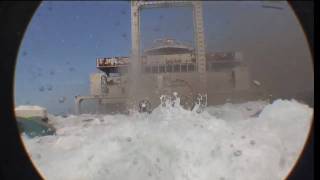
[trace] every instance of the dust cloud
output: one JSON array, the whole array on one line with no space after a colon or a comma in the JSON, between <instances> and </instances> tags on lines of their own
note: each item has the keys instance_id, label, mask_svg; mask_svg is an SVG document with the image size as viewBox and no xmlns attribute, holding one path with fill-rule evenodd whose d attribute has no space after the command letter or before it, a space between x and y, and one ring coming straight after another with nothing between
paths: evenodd
<instances>
[{"instance_id":1,"label":"dust cloud","mask_svg":"<svg viewBox=\"0 0 320 180\"><path fill-rule=\"evenodd\" d=\"M312 59L305 36L299 22L290 6L285 2L273 4L281 8L265 8L264 2L254 1L245 1L241 2L235 1L207 1L203 3L205 36L206 48L206 52L238 51L243 53L244 61L248 66L250 71L252 81L258 80L261 84L260 88L264 90L268 93L275 99L280 98L295 98L313 106L314 86L314 80ZM162 38L167 36L185 41L193 42L192 8L161 8L149 10L143 10L141 18L141 44L142 48L147 48L151 43L153 39ZM155 22L150 24L148 20L153 18Z\"/></svg>"}]
</instances>

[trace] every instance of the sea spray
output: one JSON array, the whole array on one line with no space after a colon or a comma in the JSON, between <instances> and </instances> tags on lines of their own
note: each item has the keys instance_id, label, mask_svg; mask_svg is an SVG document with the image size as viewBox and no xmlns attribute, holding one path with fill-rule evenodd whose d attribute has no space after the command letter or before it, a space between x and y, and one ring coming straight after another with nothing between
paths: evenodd
<instances>
[{"instance_id":1,"label":"sea spray","mask_svg":"<svg viewBox=\"0 0 320 180\"><path fill-rule=\"evenodd\" d=\"M112 115L94 115L84 114L79 116L57 117L51 116L50 122L57 128L57 134L53 136L45 136L32 139L22 136L24 142L33 162L45 179L131 179L135 180L146 179L174 180L187 179L203 180L216 179L237 179L241 180L272 179L283 179L292 168L301 151L308 133L310 125L313 109L305 105L292 100L277 100L271 104L261 101L205 107L201 113L184 109L178 104L172 106L172 102L168 96L166 100L163 95L164 101L151 113L138 113L127 115L120 114ZM250 116L258 111L262 112L256 117ZM93 121L85 121L88 117Z\"/></svg>"}]
</instances>

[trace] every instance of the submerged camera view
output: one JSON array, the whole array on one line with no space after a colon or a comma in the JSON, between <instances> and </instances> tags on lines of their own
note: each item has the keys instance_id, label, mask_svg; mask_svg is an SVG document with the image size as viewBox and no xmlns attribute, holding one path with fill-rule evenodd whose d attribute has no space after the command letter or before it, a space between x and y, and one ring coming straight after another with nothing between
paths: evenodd
<instances>
[{"instance_id":1,"label":"submerged camera view","mask_svg":"<svg viewBox=\"0 0 320 180\"><path fill-rule=\"evenodd\" d=\"M312 59L304 33L292 9L287 2L249 1L117 1L79 2L45 1L38 8L29 24L19 51L16 69L15 100L15 111L19 128L26 150L42 177L46 179L104 179L121 180L125 179L140 180L144 179L171 180L256 180L285 179L299 158L309 133L313 114L314 83Z\"/></svg>"}]
</instances>

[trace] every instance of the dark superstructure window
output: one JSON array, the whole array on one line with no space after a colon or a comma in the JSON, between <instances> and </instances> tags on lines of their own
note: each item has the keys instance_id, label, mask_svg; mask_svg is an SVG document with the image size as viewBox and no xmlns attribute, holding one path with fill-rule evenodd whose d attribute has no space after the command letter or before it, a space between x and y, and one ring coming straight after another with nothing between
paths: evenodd
<instances>
[{"instance_id":1,"label":"dark superstructure window","mask_svg":"<svg viewBox=\"0 0 320 180\"><path fill-rule=\"evenodd\" d=\"M159 73L165 73L165 67L166 66L163 65L159 66Z\"/></svg>"},{"instance_id":2,"label":"dark superstructure window","mask_svg":"<svg viewBox=\"0 0 320 180\"><path fill-rule=\"evenodd\" d=\"M166 72L172 72L172 66L173 65L170 64L166 65Z\"/></svg>"},{"instance_id":3,"label":"dark superstructure window","mask_svg":"<svg viewBox=\"0 0 320 180\"><path fill-rule=\"evenodd\" d=\"M180 72L180 64L175 64L174 67L173 71L176 72Z\"/></svg>"},{"instance_id":4,"label":"dark superstructure window","mask_svg":"<svg viewBox=\"0 0 320 180\"><path fill-rule=\"evenodd\" d=\"M182 64L181 67L181 72L187 72L187 64Z\"/></svg>"},{"instance_id":5,"label":"dark superstructure window","mask_svg":"<svg viewBox=\"0 0 320 180\"><path fill-rule=\"evenodd\" d=\"M193 64L188 64L188 72L192 72L195 71L195 65Z\"/></svg>"},{"instance_id":6,"label":"dark superstructure window","mask_svg":"<svg viewBox=\"0 0 320 180\"><path fill-rule=\"evenodd\" d=\"M152 66L152 73L158 73L158 66L156 65L157 66Z\"/></svg>"}]
</instances>

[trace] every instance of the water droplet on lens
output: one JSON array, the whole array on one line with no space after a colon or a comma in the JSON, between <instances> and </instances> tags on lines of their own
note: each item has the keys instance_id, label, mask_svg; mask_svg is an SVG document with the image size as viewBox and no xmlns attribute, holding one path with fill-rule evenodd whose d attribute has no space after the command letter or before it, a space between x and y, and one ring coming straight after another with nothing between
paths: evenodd
<instances>
[{"instance_id":1,"label":"water droplet on lens","mask_svg":"<svg viewBox=\"0 0 320 180\"><path fill-rule=\"evenodd\" d=\"M23 51L22 55L25 56L27 55L27 52L25 51Z\"/></svg>"},{"instance_id":2,"label":"water droplet on lens","mask_svg":"<svg viewBox=\"0 0 320 180\"><path fill-rule=\"evenodd\" d=\"M46 89L42 86L40 88L39 86L39 91L42 92Z\"/></svg>"},{"instance_id":3,"label":"water droplet on lens","mask_svg":"<svg viewBox=\"0 0 320 180\"><path fill-rule=\"evenodd\" d=\"M131 142L132 140L132 138L131 137L127 137L126 140L127 142Z\"/></svg>"},{"instance_id":4,"label":"water droplet on lens","mask_svg":"<svg viewBox=\"0 0 320 180\"><path fill-rule=\"evenodd\" d=\"M52 69L49 73L50 75L54 75L55 73L54 69L53 71Z\"/></svg>"},{"instance_id":5,"label":"water droplet on lens","mask_svg":"<svg viewBox=\"0 0 320 180\"><path fill-rule=\"evenodd\" d=\"M69 69L70 73L71 72L75 71L75 68L71 67Z\"/></svg>"},{"instance_id":6,"label":"water droplet on lens","mask_svg":"<svg viewBox=\"0 0 320 180\"><path fill-rule=\"evenodd\" d=\"M60 97L58 101L60 102L58 103L64 103L66 99L66 97L62 97L61 98Z\"/></svg>"},{"instance_id":7,"label":"water droplet on lens","mask_svg":"<svg viewBox=\"0 0 320 180\"><path fill-rule=\"evenodd\" d=\"M242 155L242 151L240 150L238 150L234 152L233 155L236 156L241 156Z\"/></svg>"},{"instance_id":8,"label":"water droplet on lens","mask_svg":"<svg viewBox=\"0 0 320 180\"><path fill-rule=\"evenodd\" d=\"M48 91L52 91L53 88L52 85L48 85L47 88Z\"/></svg>"},{"instance_id":9,"label":"water droplet on lens","mask_svg":"<svg viewBox=\"0 0 320 180\"><path fill-rule=\"evenodd\" d=\"M253 140L251 140L250 143L251 145L255 145L257 143Z\"/></svg>"}]
</instances>

